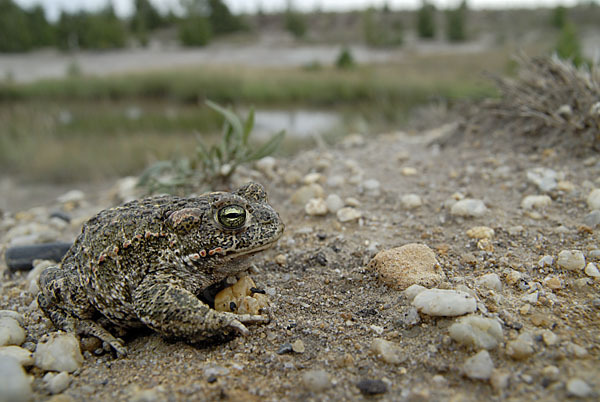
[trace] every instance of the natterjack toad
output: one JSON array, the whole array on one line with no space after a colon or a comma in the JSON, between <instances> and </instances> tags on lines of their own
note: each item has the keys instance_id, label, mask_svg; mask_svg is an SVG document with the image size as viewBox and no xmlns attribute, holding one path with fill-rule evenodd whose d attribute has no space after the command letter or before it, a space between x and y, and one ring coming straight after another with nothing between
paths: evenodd
<instances>
[{"instance_id":1,"label":"natterjack toad","mask_svg":"<svg viewBox=\"0 0 600 402\"><path fill-rule=\"evenodd\" d=\"M263 187L256 183L250 183L231 193L217 192L190 198L167 196L150 197L102 211L84 225L81 233L59 266L48 267L40 276L39 306L57 327L66 331L95 336L111 345L120 356L127 353L122 341L111 334L100 322L107 320L119 329L146 326L169 338L181 338L193 343L236 331L245 335L249 331L243 324L268 322L268 317L260 315L238 314L216 311L199 299L206 288L244 270L243 258L273 245L282 234L284 226L279 216L269 204Z\"/></svg>"}]
</instances>

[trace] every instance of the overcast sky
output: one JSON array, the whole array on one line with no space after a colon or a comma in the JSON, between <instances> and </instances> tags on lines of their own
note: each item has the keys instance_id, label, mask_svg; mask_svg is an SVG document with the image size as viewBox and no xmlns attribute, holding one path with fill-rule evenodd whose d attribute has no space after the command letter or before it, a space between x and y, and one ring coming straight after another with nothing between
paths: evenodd
<instances>
[{"instance_id":1,"label":"overcast sky","mask_svg":"<svg viewBox=\"0 0 600 402\"><path fill-rule=\"evenodd\" d=\"M27 7L37 4L42 4L46 10L48 16L52 19L56 19L61 10L74 11L79 9L94 10L101 8L111 1L119 15L124 16L132 12L133 0L14 0L21 5ZM370 6L382 6L386 0L292 0L292 4L298 9L305 11L320 9L326 11L337 11L357 9L363 9ZM468 0L469 6L476 8L509 8L563 5L568 6L578 3L576 0ZM235 12L253 12L260 8L265 11L278 11L286 8L287 0L223 0ZM393 9L413 9L421 5L421 0L387 0L388 5ZM180 0L149 0L162 11L176 6ZM459 4L461 0L433 0L432 2L441 8L445 8Z\"/></svg>"}]
</instances>

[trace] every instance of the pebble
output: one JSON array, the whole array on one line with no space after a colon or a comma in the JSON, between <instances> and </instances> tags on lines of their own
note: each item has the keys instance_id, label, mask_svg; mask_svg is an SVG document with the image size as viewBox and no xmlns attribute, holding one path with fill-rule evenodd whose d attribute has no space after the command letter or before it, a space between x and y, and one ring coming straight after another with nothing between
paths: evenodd
<instances>
[{"instance_id":1,"label":"pebble","mask_svg":"<svg viewBox=\"0 0 600 402\"><path fill-rule=\"evenodd\" d=\"M381 338L374 338L371 344L371 351L381 360L387 363L394 364L399 364L405 361L407 358L406 354L394 343Z\"/></svg>"},{"instance_id":2,"label":"pebble","mask_svg":"<svg viewBox=\"0 0 600 402\"><path fill-rule=\"evenodd\" d=\"M305 351L305 346L302 340L300 339L298 339L291 344L292 350L296 353L304 353Z\"/></svg>"},{"instance_id":3,"label":"pebble","mask_svg":"<svg viewBox=\"0 0 600 402\"><path fill-rule=\"evenodd\" d=\"M315 172L316 173L310 173L304 176L302 180L304 184L308 185L316 183L323 181L323 175Z\"/></svg>"},{"instance_id":4,"label":"pebble","mask_svg":"<svg viewBox=\"0 0 600 402\"><path fill-rule=\"evenodd\" d=\"M583 220L584 224L592 228L596 228L600 223L600 210L594 210L585 216Z\"/></svg>"},{"instance_id":5,"label":"pebble","mask_svg":"<svg viewBox=\"0 0 600 402\"><path fill-rule=\"evenodd\" d=\"M21 326L18 320L8 315L0 315L0 346L15 345L19 346L24 342L26 334L25 330Z\"/></svg>"},{"instance_id":6,"label":"pebble","mask_svg":"<svg viewBox=\"0 0 600 402\"><path fill-rule=\"evenodd\" d=\"M367 180L366 180L362 183L362 187L365 193L366 194L372 196L379 196L381 193L381 186L379 181L375 179L369 179Z\"/></svg>"},{"instance_id":7,"label":"pebble","mask_svg":"<svg viewBox=\"0 0 600 402\"><path fill-rule=\"evenodd\" d=\"M403 291L403 293L407 298L409 302L412 302L415 297L420 293L428 289L420 285L415 284L410 286Z\"/></svg>"},{"instance_id":8,"label":"pebble","mask_svg":"<svg viewBox=\"0 0 600 402\"><path fill-rule=\"evenodd\" d=\"M591 262L587 264L584 271L586 275L587 275L593 278L600 278L600 272L597 267L595 263L594 263Z\"/></svg>"},{"instance_id":9,"label":"pebble","mask_svg":"<svg viewBox=\"0 0 600 402\"><path fill-rule=\"evenodd\" d=\"M550 197L546 195L529 195L524 198L521 203L521 208L526 209L539 209L544 208L550 205L552 201Z\"/></svg>"},{"instance_id":10,"label":"pebble","mask_svg":"<svg viewBox=\"0 0 600 402\"><path fill-rule=\"evenodd\" d=\"M495 391L499 393L503 390L508 387L509 382L510 378L510 373L502 369L494 369L490 377L490 384Z\"/></svg>"},{"instance_id":11,"label":"pebble","mask_svg":"<svg viewBox=\"0 0 600 402\"><path fill-rule=\"evenodd\" d=\"M433 316L457 316L475 312L477 305L475 298L465 292L445 289L429 289L418 294L412 302L412 305L421 313Z\"/></svg>"},{"instance_id":12,"label":"pebble","mask_svg":"<svg viewBox=\"0 0 600 402\"><path fill-rule=\"evenodd\" d=\"M277 351L275 352L280 355L282 354L291 353L293 350L292 346L290 343L286 343L282 345L281 345Z\"/></svg>"},{"instance_id":13,"label":"pebble","mask_svg":"<svg viewBox=\"0 0 600 402\"><path fill-rule=\"evenodd\" d=\"M292 169L287 171L284 175L284 182L289 185L293 185L296 184L300 181L302 176L300 172L296 170Z\"/></svg>"},{"instance_id":14,"label":"pebble","mask_svg":"<svg viewBox=\"0 0 600 402\"><path fill-rule=\"evenodd\" d=\"M396 289L403 290L414 284L426 286L432 286L440 282L444 277L443 273L440 268L433 251L427 245L415 243L411 243L400 247L380 251L369 263L368 267L377 271L381 280L386 284Z\"/></svg>"},{"instance_id":15,"label":"pebble","mask_svg":"<svg viewBox=\"0 0 600 402\"><path fill-rule=\"evenodd\" d=\"M556 262L559 267L569 270L574 271L579 271L584 269L585 265L585 258L583 252L576 250L562 250L559 254Z\"/></svg>"},{"instance_id":16,"label":"pebble","mask_svg":"<svg viewBox=\"0 0 600 402\"><path fill-rule=\"evenodd\" d=\"M544 367L541 372L544 378L551 381L555 381L559 379L559 377L560 371L558 367L551 365Z\"/></svg>"},{"instance_id":17,"label":"pebble","mask_svg":"<svg viewBox=\"0 0 600 402\"><path fill-rule=\"evenodd\" d=\"M83 362L83 358L80 351L80 346L78 340L73 334L61 332L53 332L43 337L37 345L35 353L35 365L40 368L47 371L60 371L73 372L82 366Z\"/></svg>"},{"instance_id":18,"label":"pebble","mask_svg":"<svg viewBox=\"0 0 600 402\"><path fill-rule=\"evenodd\" d=\"M554 257L549 255L544 255L538 262L538 267L543 268L543 267L552 266L554 262Z\"/></svg>"},{"instance_id":19,"label":"pebble","mask_svg":"<svg viewBox=\"0 0 600 402\"><path fill-rule=\"evenodd\" d=\"M462 368L463 372L468 378L480 380L488 380L492 375L494 369L494 365L489 354L488 350L482 350L473 356L467 359L464 363Z\"/></svg>"},{"instance_id":20,"label":"pebble","mask_svg":"<svg viewBox=\"0 0 600 402\"><path fill-rule=\"evenodd\" d=\"M10 345L12 346L4 346L0 347L0 356L8 356L13 358L21 364L21 366L28 367L34 364L33 354L29 350L22 348L18 346Z\"/></svg>"},{"instance_id":21,"label":"pebble","mask_svg":"<svg viewBox=\"0 0 600 402\"><path fill-rule=\"evenodd\" d=\"M343 223L348 222L355 221L362 217L362 212L359 210L355 208L351 207L344 207L340 209L339 209L336 214L338 220Z\"/></svg>"},{"instance_id":22,"label":"pebble","mask_svg":"<svg viewBox=\"0 0 600 402\"><path fill-rule=\"evenodd\" d=\"M588 352L586 348L583 347L572 342L570 342L566 344L566 350L569 356L575 357L578 358L584 358L588 356Z\"/></svg>"},{"instance_id":23,"label":"pebble","mask_svg":"<svg viewBox=\"0 0 600 402\"><path fill-rule=\"evenodd\" d=\"M487 212L487 208L482 200L476 199L464 199L456 202L451 208L451 215L457 216L468 217L479 217L483 215Z\"/></svg>"},{"instance_id":24,"label":"pebble","mask_svg":"<svg viewBox=\"0 0 600 402\"><path fill-rule=\"evenodd\" d=\"M336 194L329 194L325 200L326 205L328 211L335 214L336 213L342 208L344 207L344 203L340 196Z\"/></svg>"},{"instance_id":25,"label":"pebble","mask_svg":"<svg viewBox=\"0 0 600 402\"><path fill-rule=\"evenodd\" d=\"M323 198L314 198L309 200L305 207L305 211L308 215L313 216L325 216L328 212L328 208L326 203Z\"/></svg>"},{"instance_id":26,"label":"pebble","mask_svg":"<svg viewBox=\"0 0 600 402\"><path fill-rule=\"evenodd\" d=\"M158 386L157 387L146 389L134 389L130 396L127 400L129 402L160 402L169 400L162 395L165 391L163 386Z\"/></svg>"},{"instance_id":27,"label":"pebble","mask_svg":"<svg viewBox=\"0 0 600 402\"><path fill-rule=\"evenodd\" d=\"M555 276L549 276L545 278L543 282L545 286L552 290L558 290L563 288L563 284L559 277Z\"/></svg>"},{"instance_id":28,"label":"pebble","mask_svg":"<svg viewBox=\"0 0 600 402\"><path fill-rule=\"evenodd\" d=\"M491 273L483 275L476 280L476 285L485 288L499 292L502 290L502 284L499 276L495 273Z\"/></svg>"},{"instance_id":29,"label":"pebble","mask_svg":"<svg viewBox=\"0 0 600 402\"><path fill-rule=\"evenodd\" d=\"M52 261L46 260L34 260L34 266L32 270L28 273L26 278L27 284L26 288L32 295L36 295L40 292L38 280L43 270L51 266L56 265L56 263Z\"/></svg>"},{"instance_id":30,"label":"pebble","mask_svg":"<svg viewBox=\"0 0 600 402\"><path fill-rule=\"evenodd\" d=\"M408 209L412 209L420 207L422 205L422 201L420 196L416 194L407 194L401 197L401 202L404 208Z\"/></svg>"},{"instance_id":31,"label":"pebble","mask_svg":"<svg viewBox=\"0 0 600 402\"><path fill-rule=\"evenodd\" d=\"M11 357L5 356L0 356L0 402L20 402L31 401L33 397L32 392L30 379L18 361Z\"/></svg>"},{"instance_id":32,"label":"pebble","mask_svg":"<svg viewBox=\"0 0 600 402\"><path fill-rule=\"evenodd\" d=\"M470 229L466 231L467 236L471 238L478 239L492 239L495 233L493 229L489 227L485 226L478 226Z\"/></svg>"},{"instance_id":33,"label":"pebble","mask_svg":"<svg viewBox=\"0 0 600 402\"><path fill-rule=\"evenodd\" d=\"M311 199L316 198L322 198L324 195L324 191L320 184L313 183L313 184L303 186L296 190L291 197L291 202L298 205L306 205Z\"/></svg>"},{"instance_id":34,"label":"pebble","mask_svg":"<svg viewBox=\"0 0 600 402\"><path fill-rule=\"evenodd\" d=\"M600 188L595 188L597 189L592 190L588 196L586 201L588 205L591 210L599 210L600 208Z\"/></svg>"},{"instance_id":35,"label":"pebble","mask_svg":"<svg viewBox=\"0 0 600 402\"><path fill-rule=\"evenodd\" d=\"M526 174L528 180L536 185L540 191L545 192L551 191L557 187L557 172L552 169L541 167L536 167L538 168L529 169Z\"/></svg>"},{"instance_id":36,"label":"pebble","mask_svg":"<svg viewBox=\"0 0 600 402\"><path fill-rule=\"evenodd\" d=\"M404 176L413 176L417 174L417 172L416 168L412 167L403 167L401 170L401 174Z\"/></svg>"},{"instance_id":37,"label":"pebble","mask_svg":"<svg viewBox=\"0 0 600 402\"><path fill-rule=\"evenodd\" d=\"M55 373L49 372L42 378L46 387L51 394L57 394L62 392L69 387L72 379L70 375L66 372Z\"/></svg>"},{"instance_id":38,"label":"pebble","mask_svg":"<svg viewBox=\"0 0 600 402\"><path fill-rule=\"evenodd\" d=\"M485 349L490 350L496 348L503 340L503 332L501 324L495 319L472 315L461 318L449 327L449 333L450 337L457 342L469 346L473 346L478 349Z\"/></svg>"},{"instance_id":39,"label":"pebble","mask_svg":"<svg viewBox=\"0 0 600 402\"><path fill-rule=\"evenodd\" d=\"M527 358L534 354L534 342L532 336L526 332L521 334L514 340L507 343L506 348L506 353L512 358L516 360L522 360Z\"/></svg>"},{"instance_id":40,"label":"pebble","mask_svg":"<svg viewBox=\"0 0 600 402\"><path fill-rule=\"evenodd\" d=\"M71 190L66 193L56 198L59 203L66 204L70 203L77 204L84 200L85 198L85 194L83 191L79 190Z\"/></svg>"},{"instance_id":41,"label":"pebble","mask_svg":"<svg viewBox=\"0 0 600 402\"><path fill-rule=\"evenodd\" d=\"M578 378L572 378L567 382L566 387L567 393L569 396L573 396L583 398L587 397L591 395L592 391L591 387L584 381Z\"/></svg>"},{"instance_id":42,"label":"pebble","mask_svg":"<svg viewBox=\"0 0 600 402\"><path fill-rule=\"evenodd\" d=\"M559 338L556 334L549 330L544 330L541 335L542 335L542 339L546 346L552 346L558 343L560 339Z\"/></svg>"},{"instance_id":43,"label":"pebble","mask_svg":"<svg viewBox=\"0 0 600 402\"><path fill-rule=\"evenodd\" d=\"M314 392L321 392L331 388L332 385L328 371L322 370L310 370L302 373L302 381L307 390Z\"/></svg>"},{"instance_id":44,"label":"pebble","mask_svg":"<svg viewBox=\"0 0 600 402\"><path fill-rule=\"evenodd\" d=\"M363 379L356 384L359 390L362 394L367 396L381 394L386 393L388 390L387 384L381 380L367 379Z\"/></svg>"}]
</instances>

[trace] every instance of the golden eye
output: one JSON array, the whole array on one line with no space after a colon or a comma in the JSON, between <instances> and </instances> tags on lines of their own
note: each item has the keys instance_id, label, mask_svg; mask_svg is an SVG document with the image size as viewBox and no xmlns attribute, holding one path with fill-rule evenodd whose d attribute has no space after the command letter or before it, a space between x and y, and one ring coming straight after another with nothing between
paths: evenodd
<instances>
[{"instance_id":1,"label":"golden eye","mask_svg":"<svg viewBox=\"0 0 600 402\"><path fill-rule=\"evenodd\" d=\"M229 205L222 208L217 212L217 220L224 228L229 229L238 229L244 226L246 219L246 212L244 208L238 205Z\"/></svg>"}]
</instances>

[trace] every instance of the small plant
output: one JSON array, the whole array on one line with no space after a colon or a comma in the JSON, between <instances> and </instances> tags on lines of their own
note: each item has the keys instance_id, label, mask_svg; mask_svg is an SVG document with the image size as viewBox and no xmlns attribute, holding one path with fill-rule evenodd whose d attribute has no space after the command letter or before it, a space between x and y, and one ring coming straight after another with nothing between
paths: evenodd
<instances>
[{"instance_id":1,"label":"small plant","mask_svg":"<svg viewBox=\"0 0 600 402\"><path fill-rule=\"evenodd\" d=\"M575 26L567 21L561 30L557 42L555 50L558 56L563 59L571 60L576 67L583 63L584 59L582 55L580 42L577 33Z\"/></svg>"},{"instance_id":2,"label":"small plant","mask_svg":"<svg viewBox=\"0 0 600 402\"><path fill-rule=\"evenodd\" d=\"M285 132L281 131L271 137L268 141L258 148L253 148L249 142L250 136L254 126L254 110L250 111L244 122L233 112L208 100L206 104L221 115L225 119L220 143L207 148L199 137L196 151L192 158L183 158L178 160L160 161L152 165L144 171L140 177L138 185L147 188L150 193L164 192L171 193L185 193L199 187L215 187L227 183L233 173L241 165L258 160L275 152L284 138Z\"/></svg>"},{"instance_id":3,"label":"small plant","mask_svg":"<svg viewBox=\"0 0 600 402\"><path fill-rule=\"evenodd\" d=\"M342 48L336 60L336 67L339 69L350 69L354 67L356 63L349 48L347 47L343 47L345 48Z\"/></svg>"}]
</instances>

